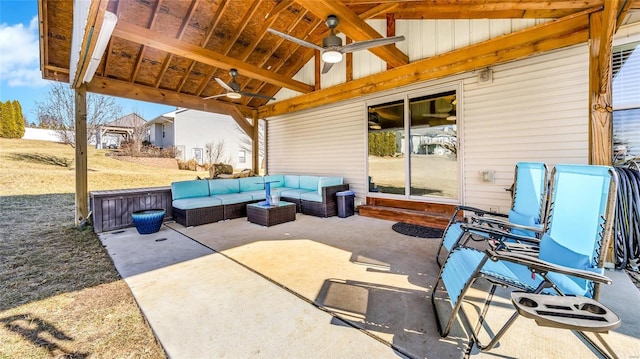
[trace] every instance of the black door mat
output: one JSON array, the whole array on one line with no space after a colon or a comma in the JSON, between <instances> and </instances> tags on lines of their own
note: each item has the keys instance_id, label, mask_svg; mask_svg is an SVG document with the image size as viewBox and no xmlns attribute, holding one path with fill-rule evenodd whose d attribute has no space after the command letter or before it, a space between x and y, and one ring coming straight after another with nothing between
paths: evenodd
<instances>
[{"instance_id":1,"label":"black door mat","mask_svg":"<svg viewBox=\"0 0 640 359\"><path fill-rule=\"evenodd\" d=\"M393 225L392 228L394 231L405 235L422 238L434 238L441 239L444 231L441 229L437 228L398 222Z\"/></svg>"}]
</instances>

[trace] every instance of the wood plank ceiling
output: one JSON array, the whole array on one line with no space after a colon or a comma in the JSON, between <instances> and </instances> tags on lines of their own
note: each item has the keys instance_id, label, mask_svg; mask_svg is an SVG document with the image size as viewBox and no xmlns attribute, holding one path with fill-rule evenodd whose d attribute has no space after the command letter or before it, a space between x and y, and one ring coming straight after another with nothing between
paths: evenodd
<instances>
[{"instance_id":1,"label":"wood plank ceiling","mask_svg":"<svg viewBox=\"0 0 640 359\"><path fill-rule=\"evenodd\" d=\"M521 0L432 0L426 1L310 0L92 0L92 7L98 16L106 10L117 14L118 23L93 80L87 86L87 91L214 112L232 112L250 117L254 109L276 108L266 106L267 100L245 96L234 101L225 97L206 100L202 98L226 92L214 79L230 82L229 69L236 68L239 72L237 80L243 91L272 96L284 87L303 93L323 91L318 87L294 80L293 76L315 55L315 51L267 32L271 28L320 45L328 30L324 23L327 15L334 14L341 18L337 30L355 41L387 36L378 33L366 23L365 19L387 19L391 32L393 21L399 19L419 20L424 19L570 18L603 10L606 0L565 0L555 1ZM40 0L41 68L44 79L69 82L73 0ZM394 46L390 45L369 50L388 64L389 70L411 66L408 57ZM615 12L620 23L628 11L640 8L640 0L621 0ZM557 26L556 42L572 37ZM396 77L408 76L400 72L390 72ZM487 66L479 61L474 67ZM496 50L500 46L488 44ZM324 99L325 104L333 99Z\"/></svg>"}]
</instances>

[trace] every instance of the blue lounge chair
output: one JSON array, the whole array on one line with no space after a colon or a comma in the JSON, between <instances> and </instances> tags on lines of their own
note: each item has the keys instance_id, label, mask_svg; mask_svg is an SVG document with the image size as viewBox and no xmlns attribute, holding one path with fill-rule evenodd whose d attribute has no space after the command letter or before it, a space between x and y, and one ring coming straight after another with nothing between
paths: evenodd
<instances>
[{"instance_id":1,"label":"blue lounge chair","mask_svg":"<svg viewBox=\"0 0 640 359\"><path fill-rule=\"evenodd\" d=\"M458 316L471 328L466 315L459 315L467 291L478 278L485 278L491 286L483 313L487 310L496 286L504 286L530 293L541 293L564 296L582 296L597 300L600 283L611 283L604 275L604 252L612 236L617 185L617 176L611 167L582 165L558 165L553 169L550 197L547 207L548 217L537 257L520 253L490 250L482 251L464 246L455 247L450 253L441 270L434 288L432 300L440 333L443 337L447 335ZM440 322L438 309L435 303L436 291L441 294L443 290L447 293L453 307L452 313L444 326ZM473 339L480 349L491 349L519 315L517 311L485 346L480 343L474 330L470 330ZM499 232L502 237L516 239L526 239L526 237L508 232Z\"/></svg>"},{"instance_id":2,"label":"blue lounge chair","mask_svg":"<svg viewBox=\"0 0 640 359\"><path fill-rule=\"evenodd\" d=\"M545 212L548 184L548 170L546 164L541 162L520 162L516 164L512 205L508 215L495 213L472 207L464 206L457 207L445 231L436 255L437 264L441 266L440 258L444 248L447 253L458 244L464 235L468 235L465 241L473 234L465 230L462 222L456 220L459 211L473 212L472 223L483 224L487 227L509 230L513 233L533 237L542 232ZM500 237L493 238L493 233L479 232L481 239L500 239Z\"/></svg>"}]
</instances>

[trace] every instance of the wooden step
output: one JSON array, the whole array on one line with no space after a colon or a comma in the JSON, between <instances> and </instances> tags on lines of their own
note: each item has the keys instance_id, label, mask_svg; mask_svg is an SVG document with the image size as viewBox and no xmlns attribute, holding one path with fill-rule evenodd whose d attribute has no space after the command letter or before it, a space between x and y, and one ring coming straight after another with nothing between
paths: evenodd
<instances>
[{"instance_id":1,"label":"wooden step","mask_svg":"<svg viewBox=\"0 0 640 359\"><path fill-rule=\"evenodd\" d=\"M360 215L375 218L407 223L443 229L445 229L449 222L451 216L440 213L436 213L424 211L398 208L373 205L362 205L357 208Z\"/></svg>"}]
</instances>

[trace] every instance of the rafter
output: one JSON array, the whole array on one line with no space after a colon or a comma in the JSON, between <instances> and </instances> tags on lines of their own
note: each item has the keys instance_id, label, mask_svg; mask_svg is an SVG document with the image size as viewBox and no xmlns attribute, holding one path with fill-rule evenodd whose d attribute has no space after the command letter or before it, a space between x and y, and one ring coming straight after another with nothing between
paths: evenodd
<instances>
[{"instance_id":1,"label":"rafter","mask_svg":"<svg viewBox=\"0 0 640 359\"><path fill-rule=\"evenodd\" d=\"M130 82L135 82L138 73L144 57L146 53L146 48L143 44L140 47L139 55L134 66L132 73L129 79ZM147 27L153 29L155 22L157 18L157 10L162 4L163 0L159 0L154 6L152 10L152 15Z\"/></svg>"},{"instance_id":2,"label":"rafter","mask_svg":"<svg viewBox=\"0 0 640 359\"><path fill-rule=\"evenodd\" d=\"M317 16L324 19L329 15L335 15L339 18L340 22L337 28L338 30L356 41L368 40L382 37L378 32L345 5L337 1L325 0L295 0ZM388 45L368 49L371 52L394 67L409 64L409 57L401 51L394 45Z\"/></svg>"},{"instance_id":3,"label":"rafter","mask_svg":"<svg viewBox=\"0 0 640 359\"><path fill-rule=\"evenodd\" d=\"M206 47L219 23L222 19L225 11L229 3L227 0L221 0L217 10L213 17L207 33L200 44L202 47ZM202 92L206 87L216 69L213 66L207 73L201 81L196 91L195 95L200 96ZM185 74L184 81L187 78L196 63L197 62L193 61L190 66L190 68Z\"/></svg>"},{"instance_id":4,"label":"rafter","mask_svg":"<svg viewBox=\"0 0 640 359\"><path fill-rule=\"evenodd\" d=\"M261 60L259 61L257 66L261 67L261 68L265 66L267 62L271 59L273 55L284 42L285 40L284 38L278 37L275 46L272 46L272 50L263 56ZM294 21L290 23L286 30L288 32L295 28L304 18L308 13L308 11L303 9L298 15ZM286 63L286 59L282 58L276 65L272 65L271 71L277 73L283 64ZM252 80L248 79L247 81L241 84L241 89L245 90ZM243 104L247 105L255 99L252 98L243 99ZM258 94L266 84L265 83L261 83L256 91ZM294 51L289 51L289 55L287 59L295 53L298 47L294 47Z\"/></svg>"},{"instance_id":5,"label":"rafter","mask_svg":"<svg viewBox=\"0 0 640 359\"><path fill-rule=\"evenodd\" d=\"M221 51L224 55L228 55L231 49L238 39L246 27L258 8L259 3L260 5L260 0L255 0L251 6L245 14L238 27L233 31L233 35L231 37L227 42L225 48Z\"/></svg>"},{"instance_id":6,"label":"rafter","mask_svg":"<svg viewBox=\"0 0 640 359\"><path fill-rule=\"evenodd\" d=\"M182 39L186 30L188 24L200 0L193 0L182 22L180 27L176 39L181 40ZM165 59L155 83L156 89L160 84L173 58L173 54L169 53L165 58Z\"/></svg>"},{"instance_id":7,"label":"rafter","mask_svg":"<svg viewBox=\"0 0 640 359\"><path fill-rule=\"evenodd\" d=\"M113 36L148 46L212 66L228 70L232 68L236 68L247 76L271 83L279 87L284 87L293 89L297 91L305 93L313 91L313 87L303 83L268 71L253 65L247 64L238 60L198 46L183 42L145 28L123 21L119 21L114 31Z\"/></svg>"}]
</instances>

